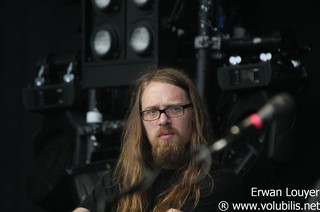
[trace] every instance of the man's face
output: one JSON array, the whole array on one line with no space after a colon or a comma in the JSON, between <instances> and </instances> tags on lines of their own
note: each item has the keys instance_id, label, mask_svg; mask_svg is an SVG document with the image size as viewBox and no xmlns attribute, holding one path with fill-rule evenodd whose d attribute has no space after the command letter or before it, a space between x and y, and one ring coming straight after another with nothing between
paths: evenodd
<instances>
[{"instance_id":1,"label":"man's face","mask_svg":"<svg viewBox=\"0 0 320 212\"><path fill-rule=\"evenodd\" d=\"M184 109L184 115L174 118L170 118L164 113L161 114L159 119L152 121L142 121L146 131L147 137L152 147L152 152L154 163L163 168L175 168L180 165L179 161L185 156L186 150L189 145L192 127L192 115L193 117L192 107ZM159 82L151 82L145 89L141 98L141 103L142 111L153 109L160 110L165 109L171 106L179 106L188 104L190 102L185 91L179 87L171 84Z\"/></svg>"}]
</instances>

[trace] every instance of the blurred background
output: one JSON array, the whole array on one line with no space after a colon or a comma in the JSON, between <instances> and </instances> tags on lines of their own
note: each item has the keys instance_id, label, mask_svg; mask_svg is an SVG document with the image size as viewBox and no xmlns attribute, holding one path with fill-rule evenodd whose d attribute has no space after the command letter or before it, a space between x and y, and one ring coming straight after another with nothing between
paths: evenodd
<instances>
[{"instance_id":1,"label":"blurred background","mask_svg":"<svg viewBox=\"0 0 320 212\"><path fill-rule=\"evenodd\" d=\"M274 120L265 128L232 143L219 156L219 160L238 174L248 187L308 189L313 188L320 176L319 137L318 131L320 78L318 53L320 49L319 37L320 33L320 15L314 1L219 0L215 1L161 0L109 0L24 0L16 1L2 0L0 4L0 97L1 101L0 160L1 167L0 190L0 211L70 211L87 195L101 176L111 168L119 150L121 131L128 106L130 86L140 73L159 66L172 66L185 69L195 82L202 96L208 105L217 138L225 136L231 125L238 123L250 114L257 111L275 95L283 91L291 94L296 104L287 104L289 112ZM296 199L302 202L308 200Z\"/></svg>"}]
</instances>

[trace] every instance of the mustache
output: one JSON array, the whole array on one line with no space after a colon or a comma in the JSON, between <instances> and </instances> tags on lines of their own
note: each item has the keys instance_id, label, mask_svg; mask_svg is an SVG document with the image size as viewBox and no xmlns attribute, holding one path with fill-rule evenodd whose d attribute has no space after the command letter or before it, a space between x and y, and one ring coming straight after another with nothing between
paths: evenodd
<instances>
[{"instance_id":1,"label":"mustache","mask_svg":"<svg viewBox=\"0 0 320 212\"><path fill-rule=\"evenodd\" d=\"M174 134L179 135L179 133L177 129L170 126L165 126L161 127L157 130L156 135L156 137L158 137L163 134Z\"/></svg>"}]
</instances>

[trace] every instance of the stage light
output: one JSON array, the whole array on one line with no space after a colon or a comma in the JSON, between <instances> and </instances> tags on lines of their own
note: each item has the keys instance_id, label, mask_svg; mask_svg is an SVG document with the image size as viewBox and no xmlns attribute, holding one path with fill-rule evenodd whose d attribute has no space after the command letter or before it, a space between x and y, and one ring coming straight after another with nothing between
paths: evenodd
<instances>
[{"instance_id":1,"label":"stage light","mask_svg":"<svg viewBox=\"0 0 320 212\"><path fill-rule=\"evenodd\" d=\"M130 41L129 43L131 47L134 51L135 52L140 55L150 52L152 45L152 33L150 27L149 27L141 25L136 27L132 30L132 32L130 36Z\"/></svg>"},{"instance_id":2,"label":"stage light","mask_svg":"<svg viewBox=\"0 0 320 212\"><path fill-rule=\"evenodd\" d=\"M269 52L265 53L260 53L259 57L262 62L264 62L271 61L272 57L272 54Z\"/></svg>"},{"instance_id":3,"label":"stage light","mask_svg":"<svg viewBox=\"0 0 320 212\"><path fill-rule=\"evenodd\" d=\"M133 3L139 8L145 8L149 6L150 5L151 5L152 0L133 0Z\"/></svg>"},{"instance_id":4,"label":"stage light","mask_svg":"<svg viewBox=\"0 0 320 212\"><path fill-rule=\"evenodd\" d=\"M115 10L118 8L115 6L116 0L92 0L92 3L95 8L100 11L105 12L109 12L113 10Z\"/></svg>"},{"instance_id":5,"label":"stage light","mask_svg":"<svg viewBox=\"0 0 320 212\"><path fill-rule=\"evenodd\" d=\"M158 62L159 19L158 0L132 0L128 1L124 0L91 0L93 1L82 0L83 12L83 30L84 37L82 45L83 49L83 85L85 88L94 87L126 86L130 84L135 80L139 73L149 67L157 66Z\"/></svg>"},{"instance_id":6,"label":"stage light","mask_svg":"<svg viewBox=\"0 0 320 212\"><path fill-rule=\"evenodd\" d=\"M43 66L42 64L38 72L38 76L35 78L34 83L36 86L42 86L45 82L44 74L45 74L46 65L43 64Z\"/></svg>"},{"instance_id":7,"label":"stage light","mask_svg":"<svg viewBox=\"0 0 320 212\"><path fill-rule=\"evenodd\" d=\"M116 31L112 29L112 27L105 26L98 29L94 32L93 32L91 40L91 47L93 54L99 58L105 58L109 57L113 55L114 56L116 52L115 49L117 45L117 36L115 32Z\"/></svg>"},{"instance_id":8,"label":"stage light","mask_svg":"<svg viewBox=\"0 0 320 212\"><path fill-rule=\"evenodd\" d=\"M173 3L169 1L149 0L119 0L110 2L106 0L94 1L82 0L83 14L82 23L83 35L82 44L83 62L82 85L86 88L92 88L128 86L134 82L141 72L149 70L160 65L172 65L187 66L184 60L187 56L187 63L194 63L194 58L193 51L186 51L186 45L192 49L192 40L187 40L191 38L193 27L190 30L184 27L189 24L189 15L189 11L179 11L190 5L182 2L177 6ZM105 12L101 11L102 8L113 8ZM177 57L181 51L184 55L178 59ZM196 3L192 3L190 7ZM188 20L184 19L188 16Z\"/></svg>"},{"instance_id":9,"label":"stage light","mask_svg":"<svg viewBox=\"0 0 320 212\"><path fill-rule=\"evenodd\" d=\"M240 64L242 60L241 56L230 56L229 59L229 63L232 65L236 65Z\"/></svg>"}]
</instances>

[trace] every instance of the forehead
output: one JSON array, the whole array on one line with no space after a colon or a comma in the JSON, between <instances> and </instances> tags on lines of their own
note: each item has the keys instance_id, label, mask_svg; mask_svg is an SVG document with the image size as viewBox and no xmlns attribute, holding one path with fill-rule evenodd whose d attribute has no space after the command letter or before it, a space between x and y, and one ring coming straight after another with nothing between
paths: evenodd
<instances>
[{"instance_id":1,"label":"forehead","mask_svg":"<svg viewBox=\"0 0 320 212\"><path fill-rule=\"evenodd\" d=\"M155 82L153 81L148 84L145 88L142 94L141 101L142 104L158 104L156 103L169 104L180 103L185 101L189 98L187 98L187 94L185 90L175 85L169 83L159 82Z\"/></svg>"}]
</instances>

